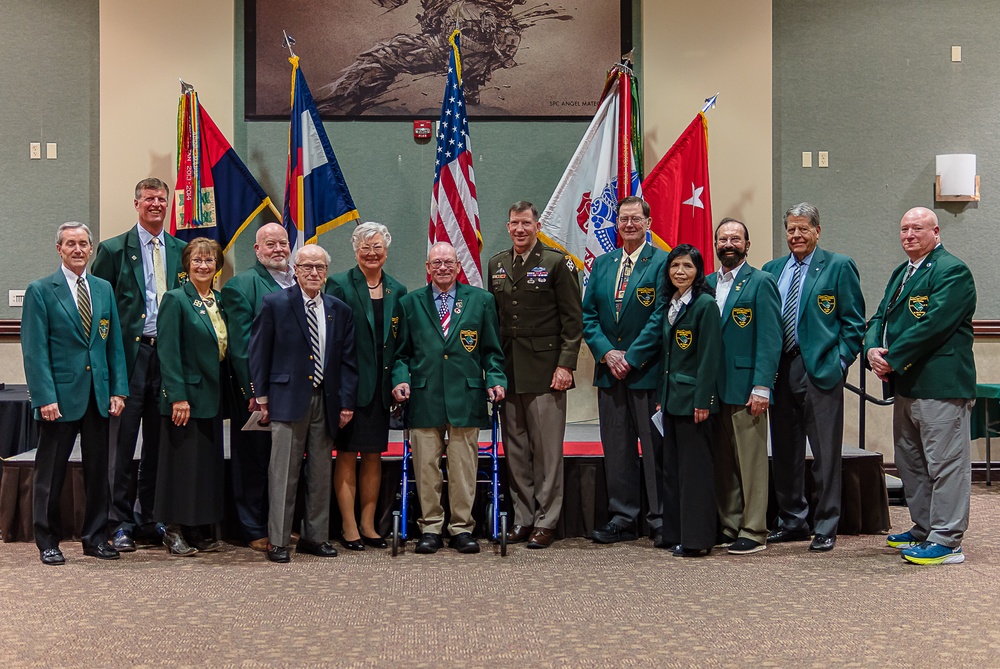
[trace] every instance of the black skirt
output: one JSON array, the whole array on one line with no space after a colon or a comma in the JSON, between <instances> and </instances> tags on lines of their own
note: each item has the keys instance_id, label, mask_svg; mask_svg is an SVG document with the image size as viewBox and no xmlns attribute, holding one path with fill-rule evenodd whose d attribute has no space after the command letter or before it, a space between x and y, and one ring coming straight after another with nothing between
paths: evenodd
<instances>
[{"instance_id":1,"label":"black skirt","mask_svg":"<svg viewBox=\"0 0 1000 669\"><path fill-rule=\"evenodd\" d=\"M155 519L166 524L176 523L189 526L213 524L222 520L224 511L224 448L221 417L206 419L190 419L185 427L176 427L169 416L162 416L154 511Z\"/></svg>"}]
</instances>

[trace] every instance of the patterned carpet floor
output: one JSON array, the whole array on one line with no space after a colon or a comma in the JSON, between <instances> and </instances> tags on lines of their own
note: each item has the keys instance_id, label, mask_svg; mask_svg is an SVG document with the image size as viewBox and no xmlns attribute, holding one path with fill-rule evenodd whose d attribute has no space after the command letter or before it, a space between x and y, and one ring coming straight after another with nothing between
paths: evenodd
<instances>
[{"instance_id":1,"label":"patterned carpet floor","mask_svg":"<svg viewBox=\"0 0 1000 669\"><path fill-rule=\"evenodd\" d=\"M62 567L43 567L33 544L0 544L0 667L151 666L272 667L742 667L995 666L1000 640L1000 534L1000 487L973 487L971 527L965 540L965 564L924 568L906 563L877 536L842 536L831 554L809 554L804 543L776 545L749 557L715 553L705 559L679 559L644 540L603 547L582 539L565 540L542 552L512 545L506 558L485 542L481 555L461 555L447 549L431 556L373 550L324 559L294 554L292 564L274 565L248 548L227 545L224 552L172 559L162 549L138 551L111 563L84 557L79 544L63 544L68 563ZM906 508L891 507L893 527L900 531L909 527Z\"/></svg>"}]
</instances>

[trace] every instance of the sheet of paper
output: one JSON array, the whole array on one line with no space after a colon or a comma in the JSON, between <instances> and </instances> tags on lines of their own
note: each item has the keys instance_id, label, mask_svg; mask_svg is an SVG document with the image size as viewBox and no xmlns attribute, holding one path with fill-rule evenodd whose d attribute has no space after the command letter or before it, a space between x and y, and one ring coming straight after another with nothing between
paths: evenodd
<instances>
[{"instance_id":1,"label":"sheet of paper","mask_svg":"<svg viewBox=\"0 0 1000 669\"><path fill-rule=\"evenodd\" d=\"M651 416L651 420L661 436L664 434L663 429L663 416L662 411L658 411Z\"/></svg>"},{"instance_id":2,"label":"sheet of paper","mask_svg":"<svg viewBox=\"0 0 1000 669\"><path fill-rule=\"evenodd\" d=\"M271 432L271 423L260 424L263 415L262 411L253 411L246 423L242 428L241 431L264 431Z\"/></svg>"}]
</instances>

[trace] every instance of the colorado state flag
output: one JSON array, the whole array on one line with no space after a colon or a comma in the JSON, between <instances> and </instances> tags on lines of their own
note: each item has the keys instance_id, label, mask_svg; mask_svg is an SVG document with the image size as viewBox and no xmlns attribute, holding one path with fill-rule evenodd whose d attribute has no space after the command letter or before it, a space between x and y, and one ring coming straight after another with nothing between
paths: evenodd
<instances>
[{"instance_id":1,"label":"colorado state flag","mask_svg":"<svg viewBox=\"0 0 1000 669\"><path fill-rule=\"evenodd\" d=\"M298 55L288 58L292 66L291 114L285 200L282 222L288 233L290 244L293 250L305 244L316 242L318 235L333 229L349 221L357 220L359 216L304 77L300 69Z\"/></svg>"}]
</instances>

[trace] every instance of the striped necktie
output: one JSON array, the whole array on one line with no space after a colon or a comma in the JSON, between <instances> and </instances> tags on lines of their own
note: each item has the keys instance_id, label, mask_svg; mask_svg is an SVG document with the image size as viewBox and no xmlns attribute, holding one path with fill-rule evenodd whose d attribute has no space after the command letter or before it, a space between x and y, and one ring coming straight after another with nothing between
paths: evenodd
<instances>
[{"instance_id":1,"label":"striped necktie","mask_svg":"<svg viewBox=\"0 0 1000 669\"><path fill-rule=\"evenodd\" d=\"M788 352L793 350L796 344L795 340L796 326L799 302L802 263L796 260L791 281L782 311L783 331L783 351Z\"/></svg>"},{"instance_id":2,"label":"striped necktie","mask_svg":"<svg viewBox=\"0 0 1000 669\"><path fill-rule=\"evenodd\" d=\"M309 300L306 302L307 308L307 322L311 347L314 361L313 386L318 387L323 381L323 364L320 345L317 311L317 305L315 300Z\"/></svg>"},{"instance_id":3,"label":"striped necktie","mask_svg":"<svg viewBox=\"0 0 1000 669\"><path fill-rule=\"evenodd\" d=\"M449 331L451 312L448 308L447 293L441 293L439 296L440 303L439 312L443 337L447 337Z\"/></svg>"},{"instance_id":4,"label":"striped necktie","mask_svg":"<svg viewBox=\"0 0 1000 669\"><path fill-rule=\"evenodd\" d=\"M631 258L626 256L620 279L619 280L615 295L616 321L618 320L627 286L632 270L633 264Z\"/></svg>"},{"instance_id":5,"label":"striped necktie","mask_svg":"<svg viewBox=\"0 0 1000 669\"><path fill-rule=\"evenodd\" d=\"M92 306L86 282L81 275L77 280L77 304L81 319L86 339L90 340L92 321Z\"/></svg>"},{"instance_id":6,"label":"striped necktie","mask_svg":"<svg viewBox=\"0 0 1000 669\"><path fill-rule=\"evenodd\" d=\"M151 242L153 247L152 256L152 262L154 278L154 282L157 299L157 305L161 301L163 294L167 291L166 278L162 255L160 251L160 246L159 239L154 237Z\"/></svg>"},{"instance_id":7,"label":"striped necktie","mask_svg":"<svg viewBox=\"0 0 1000 669\"><path fill-rule=\"evenodd\" d=\"M902 292L903 288L916 269L914 267L911 263L908 267L901 282L894 293L887 307L887 311L892 309L897 301Z\"/></svg>"}]
</instances>

